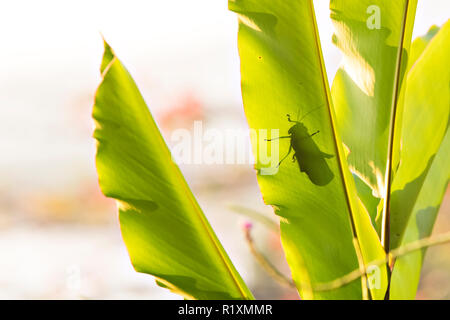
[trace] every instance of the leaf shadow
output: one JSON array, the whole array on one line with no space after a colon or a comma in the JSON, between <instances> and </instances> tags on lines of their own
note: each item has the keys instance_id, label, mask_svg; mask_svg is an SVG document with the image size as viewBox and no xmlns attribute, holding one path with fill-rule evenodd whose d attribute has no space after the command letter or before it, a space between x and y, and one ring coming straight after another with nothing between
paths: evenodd
<instances>
[{"instance_id":1,"label":"leaf shadow","mask_svg":"<svg viewBox=\"0 0 450 320\"><path fill-rule=\"evenodd\" d=\"M434 159L436 155L432 155L428 161L427 165L420 175L419 175L413 180L407 183L402 189L394 191L391 195L391 205L390 209L391 213L391 247L394 248L400 244L406 229L407 222L410 218L418 197ZM424 215L426 211L422 211L421 215ZM395 183L395 176L394 181Z\"/></svg>"}]
</instances>

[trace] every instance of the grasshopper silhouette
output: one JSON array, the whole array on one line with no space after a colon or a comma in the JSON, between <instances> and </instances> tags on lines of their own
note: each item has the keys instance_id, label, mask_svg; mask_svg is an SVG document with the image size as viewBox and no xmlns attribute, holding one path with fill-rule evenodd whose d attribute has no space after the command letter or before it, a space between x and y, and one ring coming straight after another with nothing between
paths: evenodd
<instances>
[{"instance_id":1,"label":"grasshopper silhouette","mask_svg":"<svg viewBox=\"0 0 450 320\"><path fill-rule=\"evenodd\" d=\"M325 159L329 159L334 157L321 151L312 138L312 137L320 132L316 131L310 135L305 125L300 121L293 121L288 113L287 116L288 121L295 124L288 130L288 136L281 136L277 138L270 139L266 139L266 141L270 141L278 139L290 139L290 145L288 153L281 160L278 165L279 166L290 154L294 149L294 154L292 158L293 162L297 161L300 171L306 173L312 183L316 185L323 186L329 183L333 179L334 175L330 169Z\"/></svg>"}]
</instances>

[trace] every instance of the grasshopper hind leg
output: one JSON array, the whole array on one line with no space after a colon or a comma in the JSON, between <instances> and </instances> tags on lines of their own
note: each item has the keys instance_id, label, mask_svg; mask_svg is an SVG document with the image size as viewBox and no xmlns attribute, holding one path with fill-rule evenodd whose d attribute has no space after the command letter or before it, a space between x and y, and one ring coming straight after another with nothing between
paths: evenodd
<instances>
[{"instance_id":1,"label":"grasshopper hind leg","mask_svg":"<svg viewBox=\"0 0 450 320\"><path fill-rule=\"evenodd\" d=\"M276 140L283 139L291 138L291 136L280 136L280 137L268 139L264 139L264 141L272 141Z\"/></svg>"},{"instance_id":2,"label":"grasshopper hind leg","mask_svg":"<svg viewBox=\"0 0 450 320\"><path fill-rule=\"evenodd\" d=\"M277 166L277 169L285 159L289 156L292 151L292 146L291 144L287 154L281 159ZM294 155L295 157L295 154Z\"/></svg>"}]
</instances>

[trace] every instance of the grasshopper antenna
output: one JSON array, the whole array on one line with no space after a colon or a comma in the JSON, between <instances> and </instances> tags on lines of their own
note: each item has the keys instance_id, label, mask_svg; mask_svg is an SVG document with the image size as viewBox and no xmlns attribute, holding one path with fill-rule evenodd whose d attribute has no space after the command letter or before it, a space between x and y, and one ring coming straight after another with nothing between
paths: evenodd
<instances>
[{"instance_id":1,"label":"grasshopper antenna","mask_svg":"<svg viewBox=\"0 0 450 320\"><path fill-rule=\"evenodd\" d=\"M286 115L289 122L299 123L298 122L298 121L291 120L291 118L290 114L288 114Z\"/></svg>"}]
</instances>

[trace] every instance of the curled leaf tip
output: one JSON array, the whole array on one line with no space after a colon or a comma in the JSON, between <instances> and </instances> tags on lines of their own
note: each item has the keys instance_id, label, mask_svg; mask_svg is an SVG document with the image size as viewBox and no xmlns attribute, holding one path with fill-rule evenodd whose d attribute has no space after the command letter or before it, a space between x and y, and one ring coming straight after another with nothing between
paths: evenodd
<instances>
[{"instance_id":1,"label":"curled leaf tip","mask_svg":"<svg viewBox=\"0 0 450 320\"><path fill-rule=\"evenodd\" d=\"M101 35L103 40L104 46L104 52L102 61L100 69L100 73L103 75L108 66L115 56L115 54L113 50L103 36L104 35Z\"/></svg>"}]
</instances>

